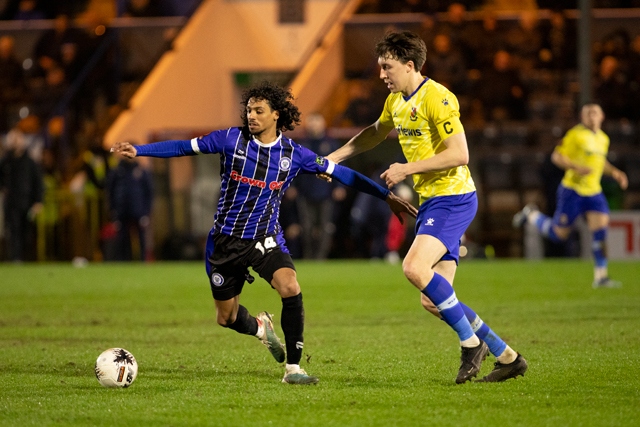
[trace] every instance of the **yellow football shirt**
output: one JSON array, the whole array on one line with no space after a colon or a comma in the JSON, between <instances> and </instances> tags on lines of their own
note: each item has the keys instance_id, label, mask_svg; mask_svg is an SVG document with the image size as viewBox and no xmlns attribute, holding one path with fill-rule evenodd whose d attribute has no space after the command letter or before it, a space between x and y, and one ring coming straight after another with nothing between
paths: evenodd
<instances>
[{"instance_id":1,"label":"yellow football shirt","mask_svg":"<svg viewBox=\"0 0 640 427\"><path fill-rule=\"evenodd\" d=\"M582 196L591 196L602 192L601 184L601 180L610 142L609 137L601 130L594 132L580 123L567 132L563 139L561 144L555 148L557 152L567 157L573 162L579 165L589 167L592 171L586 175L581 175L572 169L566 171L561 184L572 189Z\"/></svg>"},{"instance_id":2,"label":"yellow football shirt","mask_svg":"<svg viewBox=\"0 0 640 427\"><path fill-rule=\"evenodd\" d=\"M426 79L419 88L407 98L401 93L392 93L388 96L379 120L384 125L392 126L396 129L401 147L408 162L414 162L430 158L446 149L443 141L450 136L464 132L460 119L459 104L455 95L442 85L430 79ZM460 195L476 191L468 167L464 165L444 170L413 175L414 188L420 197L420 203L435 196Z\"/></svg>"}]
</instances>

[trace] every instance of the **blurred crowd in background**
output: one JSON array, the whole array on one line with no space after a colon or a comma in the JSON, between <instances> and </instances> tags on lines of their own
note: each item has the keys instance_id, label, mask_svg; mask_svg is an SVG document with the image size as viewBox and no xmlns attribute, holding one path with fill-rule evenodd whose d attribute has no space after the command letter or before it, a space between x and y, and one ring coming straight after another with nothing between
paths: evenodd
<instances>
[{"instance_id":1,"label":"blurred crowd in background","mask_svg":"<svg viewBox=\"0 0 640 427\"><path fill-rule=\"evenodd\" d=\"M102 137L153 65L138 68L122 65L136 55L135 45L109 25L114 17L188 17L200 1L156 0L80 0L57 2L41 0L0 0L1 21L53 20L53 27L37 32L32 53L18 56L14 33L0 31L0 183L4 196L1 260L142 259L181 257L169 249L155 248L149 232L154 186L161 185L145 163L119 161L102 149ZM518 150L540 147L549 152L567 128L575 123L578 99L575 1L498 0L449 2L435 0L362 1L357 14L420 14L419 30L429 47L424 73L452 90L458 97L470 147L485 155L486 162L473 165L476 182L485 188L507 186L523 195L528 187L555 189L559 175L538 155L535 171L506 156L514 146ZM305 176L287 193L281 216L294 257L320 259L340 257L378 257L396 261L411 238L411 223L403 226L393 220L385 205L349 192L343 188ZM640 119L640 35L622 25L593 41L593 96L608 116L605 130L612 136L612 146L625 143L631 152L638 153L638 123ZM324 155L349 139L333 129L352 128L352 133L376 120L389 91L379 82L377 65L370 51L363 52L370 61L346 67L343 89L320 114L307 114L301 143ZM640 0L593 0L595 8L640 8ZM169 22L160 37L160 54L169 47L180 26ZM631 169L638 158L625 156L611 160L630 174L632 191L636 184ZM372 162L364 172L376 179L385 164ZM612 208L638 208L637 203L613 200ZM553 194L542 202L544 210L553 211ZM396 190L410 199L409 186ZM500 159L490 157L500 145ZM513 12L505 20L504 10Z\"/></svg>"}]
</instances>

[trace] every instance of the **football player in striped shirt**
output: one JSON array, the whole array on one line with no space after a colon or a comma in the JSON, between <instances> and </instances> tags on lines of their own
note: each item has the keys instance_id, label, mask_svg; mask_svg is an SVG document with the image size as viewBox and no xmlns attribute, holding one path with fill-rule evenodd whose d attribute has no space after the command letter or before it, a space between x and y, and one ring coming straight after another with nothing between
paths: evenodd
<instances>
[{"instance_id":1,"label":"football player in striped shirt","mask_svg":"<svg viewBox=\"0 0 640 427\"><path fill-rule=\"evenodd\" d=\"M625 173L606 160L610 142L609 137L600 129L604 119L604 114L599 104L585 104L581 111L581 122L568 131L560 144L555 148L551 158L554 164L566 172L557 191L557 208L552 218L541 213L535 205L529 204L514 216L513 225L518 228L528 222L534 225L541 235L556 243L567 240L574 222L580 216L584 216L592 236L592 248L594 259L594 279L592 284L593 288L604 288L621 287L621 282L609 279L605 246L607 229L609 224L609 208L601 186L601 179L604 173L614 178L623 190L627 188L628 179Z\"/></svg>"},{"instance_id":2,"label":"football player in striped shirt","mask_svg":"<svg viewBox=\"0 0 640 427\"><path fill-rule=\"evenodd\" d=\"M212 229L206 244L206 269L215 302L218 324L238 332L258 337L269 349L274 358L280 363L286 361L286 370L282 381L291 384L316 384L319 378L307 374L300 366L303 347L304 311L302 295L292 259L287 249L278 219L280 205L284 192L299 173L326 174L344 184L387 201L393 212L402 220L401 213L407 213L415 217L418 211L411 205L366 177L348 168L335 164L284 136L283 131L292 130L300 121L300 112L292 102L293 96L289 91L268 82L244 91L242 99L243 110L241 115L243 126L214 131L204 136L190 140L167 141L138 146L123 142L115 143L112 151L130 158L137 156L168 157L219 153L221 165L221 191ZM274 330L271 315L263 311L254 318L239 301L245 281L253 282L247 268L250 267L270 284L282 297L281 323L286 345L281 344Z\"/></svg>"},{"instance_id":3,"label":"football player in striped shirt","mask_svg":"<svg viewBox=\"0 0 640 427\"><path fill-rule=\"evenodd\" d=\"M406 31L388 33L376 46L381 78L391 92L386 101L380 118L327 157L337 163L377 146L395 128L407 163L393 163L381 176L390 188L412 175L415 189L420 197L420 206L416 224L416 237L403 263L404 274L411 283L421 291L422 306L446 322L458 335L461 347L461 364L456 380L458 384L468 381L477 375L489 350L497 359L494 370L481 380L494 383L525 374L527 363L523 357L512 349L469 307L458 300L452 286L459 259L460 240L477 212L477 200L474 183L467 166L469 154L456 96L442 85L420 74L428 53L424 41L416 34Z\"/></svg>"}]
</instances>

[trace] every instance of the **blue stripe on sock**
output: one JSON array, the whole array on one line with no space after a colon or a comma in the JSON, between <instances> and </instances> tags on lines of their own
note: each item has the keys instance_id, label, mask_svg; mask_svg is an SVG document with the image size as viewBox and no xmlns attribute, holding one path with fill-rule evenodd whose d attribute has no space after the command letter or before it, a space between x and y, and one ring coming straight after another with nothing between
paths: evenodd
<instances>
[{"instance_id":1,"label":"blue stripe on sock","mask_svg":"<svg viewBox=\"0 0 640 427\"><path fill-rule=\"evenodd\" d=\"M462 307L466 317L469 321L475 334L481 339L486 342L491 352L494 356L498 356L503 353L507 346L505 342L496 334L491 329L472 309L462 302L459 302L460 306Z\"/></svg>"},{"instance_id":2,"label":"blue stripe on sock","mask_svg":"<svg viewBox=\"0 0 640 427\"><path fill-rule=\"evenodd\" d=\"M446 279L437 273L434 273L434 276L427 286L422 291L434 304L438 309L444 321L456 331L461 341L465 340L472 337L474 333L460 303L458 302L453 289Z\"/></svg>"},{"instance_id":3,"label":"blue stripe on sock","mask_svg":"<svg viewBox=\"0 0 640 427\"><path fill-rule=\"evenodd\" d=\"M540 213L535 222L535 225L538 230L543 236L556 243L559 243L563 241L555 233L553 226L553 219L541 213Z\"/></svg>"},{"instance_id":4,"label":"blue stripe on sock","mask_svg":"<svg viewBox=\"0 0 640 427\"><path fill-rule=\"evenodd\" d=\"M598 267L607 267L607 259L605 253L606 228L602 228L593 232L593 236L592 249L594 257L595 265Z\"/></svg>"}]
</instances>

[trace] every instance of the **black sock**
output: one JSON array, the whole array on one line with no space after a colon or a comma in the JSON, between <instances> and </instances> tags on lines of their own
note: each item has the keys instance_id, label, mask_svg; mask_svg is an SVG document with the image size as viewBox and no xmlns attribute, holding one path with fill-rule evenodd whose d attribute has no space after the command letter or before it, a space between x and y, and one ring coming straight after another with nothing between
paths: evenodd
<instances>
[{"instance_id":1,"label":"black sock","mask_svg":"<svg viewBox=\"0 0 640 427\"><path fill-rule=\"evenodd\" d=\"M287 360L287 364L299 364L302 356L304 321L304 310L302 298L302 293L292 297L282 298L282 306L281 324L285 339Z\"/></svg>"},{"instance_id":2,"label":"black sock","mask_svg":"<svg viewBox=\"0 0 640 427\"><path fill-rule=\"evenodd\" d=\"M236 331L239 333L250 335L255 335L258 330L258 324L256 318L251 316L248 311L243 305L239 305L237 316L235 322L225 327L227 327Z\"/></svg>"}]
</instances>

